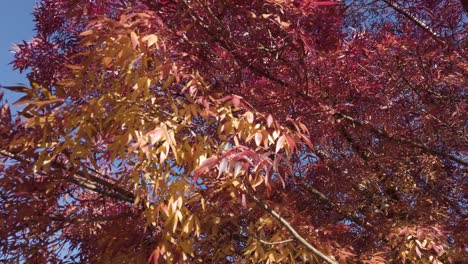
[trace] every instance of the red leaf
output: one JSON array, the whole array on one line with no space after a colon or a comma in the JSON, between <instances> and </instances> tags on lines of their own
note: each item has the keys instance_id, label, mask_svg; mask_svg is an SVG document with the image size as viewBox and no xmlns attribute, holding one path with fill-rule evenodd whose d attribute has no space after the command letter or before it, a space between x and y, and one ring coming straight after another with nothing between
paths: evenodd
<instances>
[{"instance_id":1,"label":"red leaf","mask_svg":"<svg viewBox=\"0 0 468 264\"><path fill-rule=\"evenodd\" d=\"M296 145L294 140L291 136L287 135L286 136L286 137L288 144L290 148L290 151L293 152L295 148Z\"/></svg>"},{"instance_id":2,"label":"red leaf","mask_svg":"<svg viewBox=\"0 0 468 264\"><path fill-rule=\"evenodd\" d=\"M329 1L325 1L323 2L314 2L315 5L319 5L326 6L335 5L339 4L337 2Z\"/></svg>"}]
</instances>

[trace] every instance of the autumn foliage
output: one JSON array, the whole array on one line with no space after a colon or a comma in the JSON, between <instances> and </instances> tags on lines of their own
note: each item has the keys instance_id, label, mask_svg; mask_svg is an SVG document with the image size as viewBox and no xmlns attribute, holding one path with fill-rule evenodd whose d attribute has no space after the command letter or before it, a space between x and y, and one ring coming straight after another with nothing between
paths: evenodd
<instances>
[{"instance_id":1,"label":"autumn foliage","mask_svg":"<svg viewBox=\"0 0 468 264\"><path fill-rule=\"evenodd\" d=\"M466 127L467 43L468 16L459 0L384 0L338 1L272 0L42 0L35 9L36 37L15 47L14 69L28 71L29 85L4 86L5 90L24 94L15 104L22 108L15 114L2 94L0 100L0 256L3 261L14 263L426 263L460 263L467 258L467 202L466 177L467 153Z\"/></svg>"}]
</instances>

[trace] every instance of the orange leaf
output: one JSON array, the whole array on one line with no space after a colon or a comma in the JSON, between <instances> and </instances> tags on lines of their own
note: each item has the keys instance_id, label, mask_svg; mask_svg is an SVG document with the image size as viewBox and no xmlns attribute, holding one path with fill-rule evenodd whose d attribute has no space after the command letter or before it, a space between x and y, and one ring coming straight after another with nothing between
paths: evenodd
<instances>
[{"instance_id":1,"label":"orange leaf","mask_svg":"<svg viewBox=\"0 0 468 264\"><path fill-rule=\"evenodd\" d=\"M83 69L83 66L73 65L69 64L65 64L65 67L69 68L73 70L79 70Z\"/></svg>"}]
</instances>

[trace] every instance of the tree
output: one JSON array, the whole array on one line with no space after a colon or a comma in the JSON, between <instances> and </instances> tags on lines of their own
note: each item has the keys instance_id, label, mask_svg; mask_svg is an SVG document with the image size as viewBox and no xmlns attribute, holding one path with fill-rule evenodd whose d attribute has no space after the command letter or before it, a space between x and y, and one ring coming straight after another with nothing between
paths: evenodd
<instances>
[{"instance_id":1,"label":"tree","mask_svg":"<svg viewBox=\"0 0 468 264\"><path fill-rule=\"evenodd\" d=\"M461 2L453 0L292 1L130 0L43 0L34 11L37 35L32 41L16 45L14 68L28 71L30 85L4 87L25 94L17 103L25 107L13 116L6 101L2 100L0 151L0 248L3 259L12 262L73 262L234 263L255 262L310 263L460 262L466 258L466 156L466 40L467 18Z\"/></svg>"}]
</instances>

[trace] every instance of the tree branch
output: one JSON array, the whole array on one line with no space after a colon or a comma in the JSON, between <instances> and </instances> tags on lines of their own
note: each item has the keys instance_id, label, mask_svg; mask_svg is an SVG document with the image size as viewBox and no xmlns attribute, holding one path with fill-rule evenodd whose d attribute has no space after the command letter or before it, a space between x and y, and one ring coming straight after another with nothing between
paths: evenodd
<instances>
[{"instance_id":1,"label":"tree branch","mask_svg":"<svg viewBox=\"0 0 468 264\"><path fill-rule=\"evenodd\" d=\"M341 207L332 201L325 195L321 192L315 188L304 183L300 185L302 186L302 187L318 197L320 201L326 204L331 207L343 217L348 219L361 226L362 228L367 229L367 227L373 227L369 222L365 222L365 220L359 218L352 214L347 212L343 212L340 208Z\"/></svg>"},{"instance_id":2,"label":"tree branch","mask_svg":"<svg viewBox=\"0 0 468 264\"><path fill-rule=\"evenodd\" d=\"M126 201L133 202L134 198L134 194L116 186L116 185L100 178L88 173L88 174L84 175L83 171L77 171L75 174L75 178L82 181L87 181L89 180L93 182L103 186L110 190L114 191L120 195L120 196L125 197ZM68 170L71 170L67 168L62 164L57 162L53 162L52 165L54 165L61 169L70 171Z\"/></svg>"},{"instance_id":3,"label":"tree branch","mask_svg":"<svg viewBox=\"0 0 468 264\"><path fill-rule=\"evenodd\" d=\"M129 192L93 175L87 175L82 171L76 171L69 177L64 177L65 180L81 187L103 195L123 201L133 203L135 199L134 194ZM8 158L13 159L20 162L27 163L33 163L35 162L24 158L17 154L15 154L3 149L0 149L0 154ZM51 165L61 170L65 170L71 172L71 170L64 165L60 163L54 161Z\"/></svg>"},{"instance_id":4,"label":"tree branch","mask_svg":"<svg viewBox=\"0 0 468 264\"><path fill-rule=\"evenodd\" d=\"M199 18L195 16L194 11L193 13L192 8L186 0L182 1L187 8L190 15L194 21L196 23L210 36L212 37L214 41L227 51L238 61L245 67L249 69L253 72L259 75L268 79L273 82L285 87L291 86L286 82L280 79L275 77L266 71L254 65L245 58L239 54L232 48L230 46L227 42L222 40L218 35L210 30L208 25L204 24ZM223 39L228 39L228 36L225 36L225 34L222 34ZM223 31L222 24L221 23L219 26Z\"/></svg>"},{"instance_id":5,"label":"tree branch","mask_svg":"<svg viewBox=\"0 0 468 264\"><path fill-rule=\"evenodd\" d=\"M124 195L121 194L121 193L109 191L100 187L101 186L94 184L97 182L87 180L86 177L78 174L76 174L71 177L69 177L65 178L65 180L81 187L95 192L109 197L124 201L129 203L133 203L134 199L133 194L131 197ZM115 190L115 185L111 190Z\"/></svg>"},{"instance_id":6,"label":"tree branch","mask_svg":"<svg viewBox=\"0 0 468 264\"><path fill-rule=\"evenodd\" d=\"M425 23L416 17L405 10L399 5L396 2L388 0L381 0L384 2L390 7L396 11L397 12L404 16L414 23L419 27L431 35L431 37L439 43L443 45L447 43L443 40L442 40L441 36Z\"/></svg>"},{"instance_id":7,"label":"tree branch","mask_svg":"<svg viewBox=\"0 0 468 264\"><path fill-rule=\"evenodd\" d=\"M326 255L317 249L313 246L306 240L292 227L288 221L283 218L274 210L265 203L255 196L252 188L249 183L245 183L247 195L253 199L261 209L267 212L280 222L290 233L294 238L296 240L319 257L326 262L330 264L337 264L337 262Z\"/></svg>"},{"instance_id":8,"label":"tree branch","mask_svg":"<svg viewBox=\"0 0 468 264\"><path fill-rule=\"evenodd\" d=\"M261 239L259 239L260 242L267 245L276 245L280 244L287 243L294 241L294 239L290 239L279 241L271 242L265 241Z\"/></svg>"},{"instance_id":9,"label":"tree branch","mask_svg":"<svg viewBox=\"0 0 468 264\"><path fill-rule=\"evenodd\" d=\"M363 127L369 127L372 132L377 135L390 140L401 143L406 144L425 151L433 155L449 159L459 164L464 166L468 166L468 161L466 161L461 158L449 153L435 149L430 147L425 144L417 142L407 138L399 136L393 136L382 130L371 126L368 122L364 121L364 122L354 119L354 118L338 112L335 116L346 120L350 122L355 125Z\"/></svg>"},{"instance_id":10,"label":"tree branch","mask_svg":"<svg viewBox=\"0 0 468 264\"><path fill-rule=\"evenodd\" d=\"M61 216L53 216L51 215L47 217L53 221L63 222L72 223L94 222L103 222L110 221L122 218L131 216L132 215L130 212L126 212L121 214L109 216L93 217L87 218L83 217L79 218L72 218Z\"/></svg>"}]
</instances>

